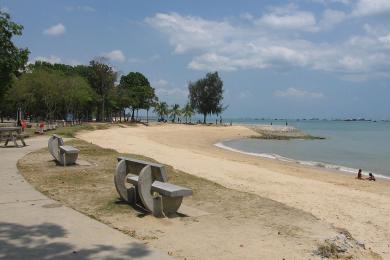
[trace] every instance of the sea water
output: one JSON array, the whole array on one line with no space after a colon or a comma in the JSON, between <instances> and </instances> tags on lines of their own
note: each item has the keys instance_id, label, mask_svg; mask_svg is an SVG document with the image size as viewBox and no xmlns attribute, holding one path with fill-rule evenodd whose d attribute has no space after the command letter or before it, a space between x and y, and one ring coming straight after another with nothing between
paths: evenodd
<instances>
[{"instance_id":1,"label":"sea water","mask_svg":"<svg viewBox=\"0 0 390 260\"><path fill-rule=\"evenodd\" d=\"M292 161L297 163L333 169L356 174L358 169L362 169L364 173L372 172L376 176L390 179L390 122L382 121L339 121L317 120L296 121L288 120L287 122L289 126L293 126L308 134L326 138L323 140L272 140L250 139L227 140L216 145L222 148L258 156L288 161ZM243 124L270 124L271 120L241 120L233 120L233 122ZM280 124L285 125L285 121L272 121L273 125Z\"/></svg>"}]
</instances>

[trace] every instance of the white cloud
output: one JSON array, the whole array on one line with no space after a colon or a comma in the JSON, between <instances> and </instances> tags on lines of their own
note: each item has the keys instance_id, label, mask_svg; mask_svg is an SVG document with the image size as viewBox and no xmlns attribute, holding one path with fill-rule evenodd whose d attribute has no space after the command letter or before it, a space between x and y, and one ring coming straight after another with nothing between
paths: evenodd
<instances>
[{"instance_id":1,"label":"white cloud","mask_svg":"<svg viewBox=\"0 0 390 260\"><path fill-rule=\"evenodd\" d=\"M240 16L241 19L250 20L250 21L254 19L254 16L252 14L248 13L242 13Z\"/></svg>"},{"instance_id":2,"label":"white cloud","mask_svg":"<svg viewBox=\"0 0 390 260\"><path fill-rule=\"evenodd\" d=\"M323 13L321 21L319 22L319 26L323 29L329 29L338 24L344 21L347 17L346 13L345 13L342 11L334 10L330 9L326 9Z\"/></svg>"},{"instance_id":3,"label":"white cloud","mask_svg":"<svg viewBox=\"0 0 390 260\"><path fill-rule=\"evenodd\" d=\"M72 66L82 65L83 63L80 61L76 59L71 59L67 61L66 64L68 64Z\"/></svg>"},{"instance_id":4,"label":"white cloud","mask_svg":"<svg viewBox=\"0 0 390 260\"><path fill-rule=\"evenodd\" d=\"M324 94L319 92L310 92L305 90L301 90L296 88L291 87L285 90L277 90L272 94L276 97L287 98L299 98L312 99L316 99L323 98L324 96Z\"/></svg>"},{"instance_id":5,"label":"white cloud","mask_svg":"<svg viewBox=\"0 0 390 260\"><path fill-rule=\"evenodd\" d=\"M318 31L318 27L316 25L316 21L315 17L311 12L303 11L299 10L294 4L288 4L290 5L280 7L276 7L272 8L270 13L264 14L256 23L261 24L268 26L278 29L293 29L305 31L309 31L313 32Z\"/></svg>"},{"instance_id":6,"label":"white cloud","mask_svg":"<svg viewBox=\"0 0 390 260\"><path fill-rule=\"evenodd\" d=\"M156 93L159 97L160 95L162 96L179 97L187 97L188 93L188 91L187 89L177 88L158 88L156 89Z\"/></svg>"},{"instance_id":7,"label":"white cloud","mask_svg":"<svg viewBox=\"0 0 390 260\"><path fill-rule=\"evenodd\" d=\"M147 23L166 35L176 54L187 54L193 56L187 65L190 69L206 71L218 70L231 71L243 69L259 69L274 68L282 70L287 70L295 67L332 72L339 74L346 73L350 74L374 73L378 75L390 74L390 56L388 38L390 32L387 28L379 29L365 25L365 33L351 36L345 40L332 43L306 40L298 30L271 30L269 26L256 22L236 25L226 19L222 22L204 19L199 17L184 16L174 13L169 14L157 14L153 17L146 19ZM322 20L317 26L331 26L340 22L345 18L344 13L334 10L329 10L323 14L327 21ZM271 9L271 12L281 13L286 10Z\"/></svg>"},{"instance_id":8,"label":"white cloud","mask_svg":"<svg viewBox=\"0 0 390 260\"><path fill-rule=\"evenodd\" d=\"M353 1L354 0L311 0L311 2L320 3L326 5L334 4L337 3L346 5L350 5Z\"/></svg>"},{"instance_id":9,"label":"white cloud","mask_svg":"<svg viewBox=\"0 0 390 260\"><path fill-rule=\"evenodd\" d=\"M155 86L159 87L163 87L167 86L169 82L168 81L163 79L159 79L159 80L153 82L152 84Z\"/></svg>"},{"instance_id":10,"label":"white cloud","mask_svg":"<svg viewBox=\"0 0 390 260\"><path fill-rule=\"evenodd\" d=\"M390 46L390 34L388 35L382 36L377 39L382 43L386 44L386 45Z\"/></svg>"},{"instance_id":11,"label":"white cloud","mask_svg":"<svg viewBox=\"0 0 390 260\"><path fill-rule=\"evenodd\" d=\"M241 91L238 96L239 96L240 99L245 99L253 95L252 94L250 91L246 90L243 91Z\"/></svg>"},{"instance_id":12,"label":"white cloud","mask_svg":"<svg viewBox=\"0 0 390 260\"><path fill-rule=\"evenodd\" d=\"M359 57L345 56L339 60L339 63L345 67L346 69L354 71L363 70L365 69L363 61Z\"/></svg>"},{"instance_id":13,"label":"white cloud","mask_svg":"<svg viewBox=\"0 0 390 260\"><path fill-rule=\"evenodd\" d=\"M187 84L182 87L176 87L175 84L168 81L164 79L160 79L158 80L152 81L152 85L155 89L155 91L157 95L163 101L165 101L169 103L177 103L181 104L187 100L188 94Z\"/></svg>"},{"instance_id":14,"label":"white cloud","mask_svg":"<svg viewBox=\"0 0 390 260\"><path fill-rule=\"evenodd\" d=\"M217 70L232 71L237 69L237 67L234 63L238 62L238 60L232 60L228 57L222 56L215 53L206 53L202 55L194 58L188 65L189 68L197 70L203 70L208 71Z\"/></svg>"},{"instance_id":15,"label":"white cloud","mask_svg":"<svg viewBox=\"0 0 390 260\"><path fill-rule=\"evenodd\" d=\"M49 35L56 36L64 34L66 30L65 26L61 23L54 25L48 28L43 31L44 34Z\"/></svg>"},{"instance_id":16,"label":"white cloud","mask_svg":"<svg viewBox=\"0 0 390 260\"><path fill-rule=\"evenodd\" d=\"M0 10L0 11L5 13L9 13L9 8L4 6L5 7L1 7Z\"/></svg>"},{"instance_id":17,"label":"white cloud","mask_svg":"<svg viewBox=\"0 0 390 260\"><path fill-rule=\"evenodd\" d=\"M88 12L95 12L96 10L96 9L90 6L69 6L65 8L67 11L71 12L75 11Z\"/></svg>"},{"instance_id":18,"label":"white cloud","mask_svg":"<svg viewBox=\"0 0 390 260\"><path fill-rule=\"evenodd\" d=\"M175 47L174 52L177 53L183 53L189 50L206 48L213 46L220 46L226 40L229 35L234 34L234 28L230 26L227 22L219 22L209 21L198 17L188 16L184 17L176 13L164 14L166 13L157 13L154 17L148 18L145 21L150 25L157 29L162 31L170 36L170 43Z\"/></svg>"},{"instance_id":19,"label":"white cloud","mask_svg":"<svg viewBox=\"0 0 390 260\"><path fill-rule=\"evenodd\" d=\"M112 61L122 62L126 60L126 59L122 51L120 50L114 50L112 51L107 53L103 53L102 55L103 57Z\"/></svg>"},{"instance_id":20,"label":"white cloud","mask_svg":"<svg viewBox=\"0 0 390 260\"><path fill-rule=\"evenodd\" d=\"M42 56L38 56L32 59L30 63L34 63L36 61L42 61L47 62L53 64L57 63L61 63L62 61L63 60L59 57L54 55L50 55L49 57Z\"/></svg>"},{"instance_id":21,"label":"white cloud","mask_svg":"<svg viewBox=\"0 0 390 260\"><path fill-rule=\"evenodd\" d=\"M352 16L367 16L381 14L390 12L390 1L388 0L359 0L355 6L351 13Z\"/></svg>"}]
</instances>

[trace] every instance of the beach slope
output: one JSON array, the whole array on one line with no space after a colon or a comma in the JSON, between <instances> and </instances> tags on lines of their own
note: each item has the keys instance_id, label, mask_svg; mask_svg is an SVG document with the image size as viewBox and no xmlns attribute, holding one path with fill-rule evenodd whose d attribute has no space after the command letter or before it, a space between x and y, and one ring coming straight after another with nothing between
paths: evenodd
<instances>
[{"instance_id":1,"label":"beach slope","mask_svg":"<svg viewBox=\"0 0 390 260\"><path fill-rule=\"evenodd\" d=\"M337 228L347 229L356 239L386 259L390 259L390 224L388 220L390 216L390 185L387 181L367 182L355 180L353 176L340 174L316 168L241 154L221 149L212 145L221 140L254 136L255 132L243 126L222 127L178 125L166 124L160 125L117 128L80 133L77 137L105 148L112 148L120 152L138 154L146 156L190 174L210 180L229 188L258 195L311 214L317 218Z\"/></svg>"}]
</instances>

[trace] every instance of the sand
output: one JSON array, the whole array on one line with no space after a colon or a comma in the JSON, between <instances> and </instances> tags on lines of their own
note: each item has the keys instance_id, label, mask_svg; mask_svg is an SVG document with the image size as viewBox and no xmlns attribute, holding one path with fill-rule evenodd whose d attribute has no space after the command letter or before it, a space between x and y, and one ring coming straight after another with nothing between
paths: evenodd
<instances>
[{"instance_id":1,"label":"sand","mask_svg":"<svg viewBox=\"0 0 390 260\"><path fill-rule=\"evenodd\" d=\"M355 180L353 176L336 173L316 168L268 159L255 157L224 150L212 145L221 140L251 136L257 134L243 126L221 127L210 126L166 125L143 126L123 128L116 128L80 133L77 137L105 148L113 148L119 152L138 154L153 158L162 163L168 164L179 170L216 182L228 188L255 194L313 215L317 218L335 227L347 229L354 238L362 242L385 259L390 259L390 182L382 181L372 182Z\"/></svg>"}]
</instances>

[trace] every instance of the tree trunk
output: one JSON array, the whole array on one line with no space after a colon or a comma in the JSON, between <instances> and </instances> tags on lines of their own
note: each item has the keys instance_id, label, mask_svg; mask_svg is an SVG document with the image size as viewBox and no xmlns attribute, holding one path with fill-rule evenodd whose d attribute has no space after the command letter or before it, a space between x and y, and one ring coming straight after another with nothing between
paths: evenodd
<instances>
[{"instance_id":1,"label":"tree trunk","mask_svg":"<svg viewBox=\"0 0 390 260\"><path fill-rule=\"evenodd\" d=\"M134 121L134 116L135 108L132 108L131 122L132 121Z\"/></svg>"},{"instance_id":2,"label":"tree trunk","mask_svg":"<svg viewBox=\"0 0 390 260\"><path fill-rule=\"evenodd\" d=\"M148 113L149 109L147 109L147 118L146 119L148 124Z\"/></svg>"},{"instance_id":3,"label":"tree trunk","mask_svg":"<svg viewBox=\"0 0 390 260\"><path fill-rule=\"evenodd\" d=\"M204 118L203 123L206 124L206 118L207 114L204 113L203 116L204 114Z\"/></svg>"},{"instance_id":4,"label":"tree trunk","mask_svg":"<svg viewBox=\"0 0 390 260\"><path fill-rule=\"evenodd\" d=\"M101 119L101 121L104 121L105 109L105 99L103 96L102 104Z\"/></svg>"}]
</instances>

